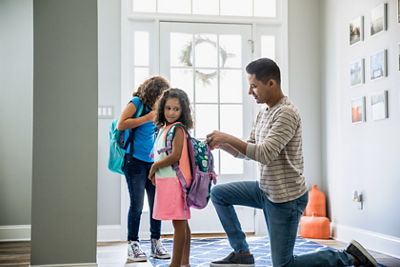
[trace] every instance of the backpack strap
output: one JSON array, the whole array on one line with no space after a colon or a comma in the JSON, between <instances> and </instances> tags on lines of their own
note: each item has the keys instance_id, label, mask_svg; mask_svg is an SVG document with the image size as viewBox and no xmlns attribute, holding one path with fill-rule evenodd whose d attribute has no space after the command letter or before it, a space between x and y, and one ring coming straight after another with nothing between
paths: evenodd
<instances>
[{"instance_id":1,"label":"backpack strap","mask_svg":"<svg viewBox=\"0 0 400 267\"><path fill-rule=\"evenodd\" d=\"M168 153L172 151L172 145L173 139L175 135L175 131L177 127L182 127L185 132L186 135L189 136L189 134L186 128L182 123L178 122L171 126L171 127L166 134L166 144L165 148L158 150L158 153L166 152L168 156ZM182 188L185 197L184 198L184 206L185 210L189 208L188 207L186 200L186 196L188 192L189 188L187 184L183 174L180 168L178 163L173 163L172 167L175 171Z\"/></svg>"},{"instance_id":2,"label":"backpack strap","mask_svg":"<svg viewBox=\"0 0 400 267\"><path fill-rule=\"evenodd\" d=\"M127 150L129 144L132 144L133 146L134 136L134 132L136 128L130 130L129 133L128 137L124 145L123 149L126 150ZM141 103L138 109L137 109L132 117L133 118L137 118L141 116L143 112L144 106L144 105L145 104ZM132 152L133 148L131 145L131 150Z\"/></svg>"}]
</instances>

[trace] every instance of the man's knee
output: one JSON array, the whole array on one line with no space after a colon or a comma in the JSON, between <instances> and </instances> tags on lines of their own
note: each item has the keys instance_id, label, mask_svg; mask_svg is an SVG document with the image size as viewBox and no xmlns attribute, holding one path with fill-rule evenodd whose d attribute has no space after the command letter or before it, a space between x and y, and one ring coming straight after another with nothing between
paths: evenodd
<instances>
[{"instance_id":1,"label":"man's knee","mask_svg":"<svg viewBox=\"0 0 400 267\"><path fill-rule=\"evenodd\" d=\"M214 186L211 190L210 197L212 202L214 203L218 202L221 198L221 194L223 191L223 185L218 185Z\"/></svg>"}]
</instances>

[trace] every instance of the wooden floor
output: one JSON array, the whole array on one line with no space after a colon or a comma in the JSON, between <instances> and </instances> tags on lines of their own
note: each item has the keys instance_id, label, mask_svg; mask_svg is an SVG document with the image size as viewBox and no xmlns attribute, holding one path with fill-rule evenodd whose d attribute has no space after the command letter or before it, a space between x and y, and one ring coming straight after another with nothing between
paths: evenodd
<instances>
[{"instance_id":1,"label":"wooden floor","mask_svg":"<svg viewBox=\"0 0 400 267\"><path fill-rule=\"evenodd\" d=\"M98 243L97 250L97 262L99 267L115 267L119 266L140 267L150 267L151 263L133 264L125 265L124 263L126 255L126 242L110 242L104 243ZM30 242L0 242L0 266L3 267L27 267L30 263ZM400 260L383 254L371 251L371 254L381 263L389 267L400 267ZM318 240L314 239L312 240L328 246L339 249L344 249L347 244L333 240Z\"/></svg>"}]
</instances>

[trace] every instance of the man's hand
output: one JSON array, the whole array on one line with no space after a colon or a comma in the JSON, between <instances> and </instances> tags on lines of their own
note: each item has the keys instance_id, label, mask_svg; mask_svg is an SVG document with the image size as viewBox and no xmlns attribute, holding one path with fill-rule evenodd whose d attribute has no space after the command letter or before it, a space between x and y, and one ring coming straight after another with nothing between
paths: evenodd
<instances>
[{"instance_id":1,"label":"man's hand","mask_svg":"<svg viewBox=\"0 0 400 267\"><path fill-rule=\"evenodd\" d=\"M228 141L229 135L225 133L218 131L213 131L212 133L208 134L206 140L207 144L211 147L211 149L217 148Z\"/></svg>"}]
</instances>

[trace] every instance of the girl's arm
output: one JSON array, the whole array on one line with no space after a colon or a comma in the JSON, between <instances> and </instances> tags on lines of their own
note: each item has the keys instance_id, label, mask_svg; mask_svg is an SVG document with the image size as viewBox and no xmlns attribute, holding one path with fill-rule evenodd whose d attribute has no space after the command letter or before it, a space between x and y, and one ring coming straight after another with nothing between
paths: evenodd
<instances>
[{"instance_id":1,"label":"girl's arm","mask_svg":"<svg viewBox=\"0 0 400 267\"><path fill-rule=\"evenodd\" d=\"M155 115L155 111L151 111L151 112L143 116L136 118L132 118L136 111L137 110L135 105L131 102L129 102L122 112L118 121L118 122L117 126L118 130L123 130L128 129L135 128L145 123L154 119Z\"/></svg>"},{"instance_id":2,"label":"girl's arm","mask_svg":"<svg viewBox=\"0 0 400 267\"><path fill-rule=\"evenodd\" d=\"M176 130L172 143L172 150L170 154L166 157L159 161L154 163L151 168L149 175L149 178L152 179L157 169L165 167L170 166L179 161L181 157L183 147L185 135L184 130L180 127L176 127L175 132Z\"/></svg>"}]
</instances>

